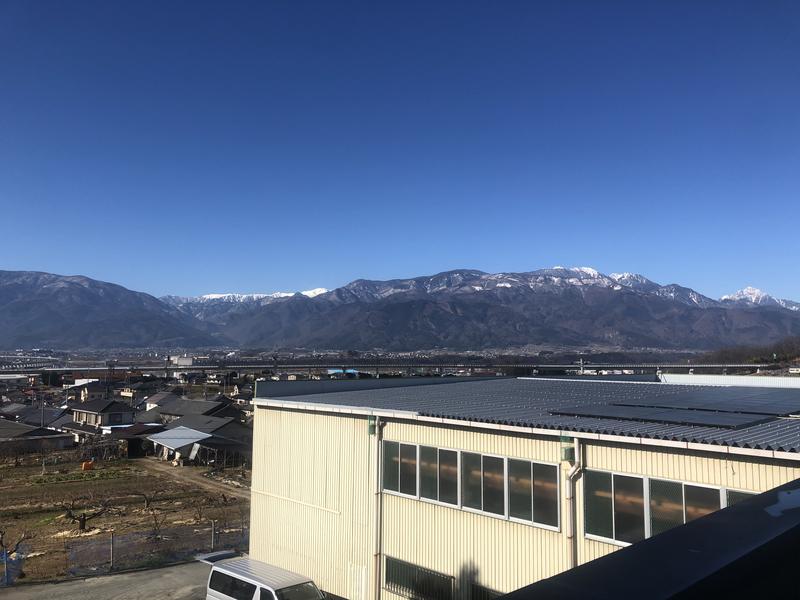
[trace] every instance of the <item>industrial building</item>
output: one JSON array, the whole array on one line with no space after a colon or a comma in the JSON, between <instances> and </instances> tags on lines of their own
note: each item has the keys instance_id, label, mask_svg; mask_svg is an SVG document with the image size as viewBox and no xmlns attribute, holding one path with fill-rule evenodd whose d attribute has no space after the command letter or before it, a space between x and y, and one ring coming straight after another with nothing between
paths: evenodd
<instances>
[{"instance_id":1,"label":"industrial building","mask_svg":"<svg viewBox=\"0 0 800 600\"><path fill-rule=\"evenodd\" d=\"M436 600L492 598L557 574L800 477L800 409L800 389L682 385L601 381L496 378L487 380L451 379L445 385L415 385L345 382L297 394L258 383L255 398L250 552L254 558L309 576L330 595L353 600L411 598Z\"/></svg>"}]
</instances>

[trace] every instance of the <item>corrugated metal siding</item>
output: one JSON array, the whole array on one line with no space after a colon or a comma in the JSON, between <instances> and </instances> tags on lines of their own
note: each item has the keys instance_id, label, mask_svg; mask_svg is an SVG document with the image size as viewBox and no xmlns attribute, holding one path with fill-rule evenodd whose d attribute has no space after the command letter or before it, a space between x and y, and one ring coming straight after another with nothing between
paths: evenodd
<instances>
[{"instance_id":1,"label":"corrugated metal siding","mask_svg":"<svg viewBox=\"0 0 800 600\"><path fill-rule=\"evenodd\" d=\"M732 386L778 388L800 388L800 377L794 376L761 376L733 375L679 374L664 373L659 376L661 381L668 384L685 385L715 385Z\"/></svg>"},{"instance_id":2,"label":"corrugated metal siding","mask_svg":"<svg viewBox=\"0 0 800 600\"><path fill-rule=\"evenodd\" d=\"M372 549L374 544L373 521L373 500L370 475L373 471L371 442L365 418L336 417L259 408L255 412L253 467L253 488L251 512L251 556L255 559L309 576L323 589L352 600L365 600L368 596Z\"/></svg>"},{"instance_id":3,"label":"corrugated metal siding","mask_svg":"<svg viewBox=\"0 0 800 600\"><path fill-rule=\"evenodd\" d=\"M508 592L540 579L555 575L568 567L569 547L564 530L565 517L568 507L564 500L563 473L561 469L561 532L554 531L417 500L384 494L384 554L455 577L456 597L467 598L471 581L500 592ZM462 428L428 426L391 421L384 429L384 438L404 442L554 463L560 460L560 443L557 438L510 435L499 431L495 434Z\"/></svg>"}]
</instances>

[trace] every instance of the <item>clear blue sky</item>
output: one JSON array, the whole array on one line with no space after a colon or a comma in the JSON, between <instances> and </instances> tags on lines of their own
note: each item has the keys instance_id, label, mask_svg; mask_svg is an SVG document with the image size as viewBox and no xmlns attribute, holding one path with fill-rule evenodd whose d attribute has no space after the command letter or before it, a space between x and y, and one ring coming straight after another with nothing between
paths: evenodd
<instances>
[{"instance_id":1,"label":"clear blue sky","mask_svg":"<svg viewBox=\"0 0 800 600\"><path fill-rule=\"evenodd\" d=\"M158 295L289 290L338 286L356 278L400 278L461 267L497 271L527 270L559 264L641 272L662 283L678 282L715 297L750 284L781 297L800 297L800 3L679 0L613 2L300 2L2 1L0 13L0 268L84 274Z\"/></svg>"}]
</instances>

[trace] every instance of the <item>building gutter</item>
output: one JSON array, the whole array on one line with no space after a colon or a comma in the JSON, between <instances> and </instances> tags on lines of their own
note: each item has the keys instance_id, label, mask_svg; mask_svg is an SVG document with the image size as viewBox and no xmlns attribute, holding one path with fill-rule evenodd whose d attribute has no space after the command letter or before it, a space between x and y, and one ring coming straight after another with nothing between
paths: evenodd
<instances>
[{"instance_id":1,"label":"building gutter","mask_svg":"<svg viewBox=\"0 0 800 600\"><path fill-rule=\"evenodd\" d=\"M374 507L375 515L374 530L373 569L374 600L380 600L382 585L382 572L381 568L382 564L382 532L383 510L383 496L381 487L382 441L382 432L384 423L380 416L375 416L375 421L374 425L375 429L375 445L373 453L374 459Z\"/></svg>"},{"instance_id":2,"label":"building gutter","mask_svg":"<svg viewBox=\"0 0 800 600\"><path fill-rule=\"evenodd\" d=\"M568 512L567 529L566 534L570 544L569 569L573 568L577 566L578 562L578 538L576 534L577 520L576 483L582 472L583 463L582 456L582 447L580 439L576 437L574 440L574 461L570 469L567 474L567 486L566 495L569 507Z\"/></svg>"}]
</instances>

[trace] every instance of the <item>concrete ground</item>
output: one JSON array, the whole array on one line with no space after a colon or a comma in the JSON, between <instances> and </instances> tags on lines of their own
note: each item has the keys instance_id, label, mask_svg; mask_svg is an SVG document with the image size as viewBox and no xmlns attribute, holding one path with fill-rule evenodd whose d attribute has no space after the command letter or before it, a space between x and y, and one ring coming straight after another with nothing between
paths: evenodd
<instances>
[{"instance_id":1,"label":"concrete ground","mask_svg":"<svg viewBox=\"0 0 800 600\"><path fill-rule=\"evenodd\" d=\"M0 596L4 600L40 600L44 598L55 598L61 600L202 600L206 597L205 592L210 567L206 564L194 562L182 565L63 582L31 585L20 585L9 588L0 588Z\"/></svg>"}]
</instances>

